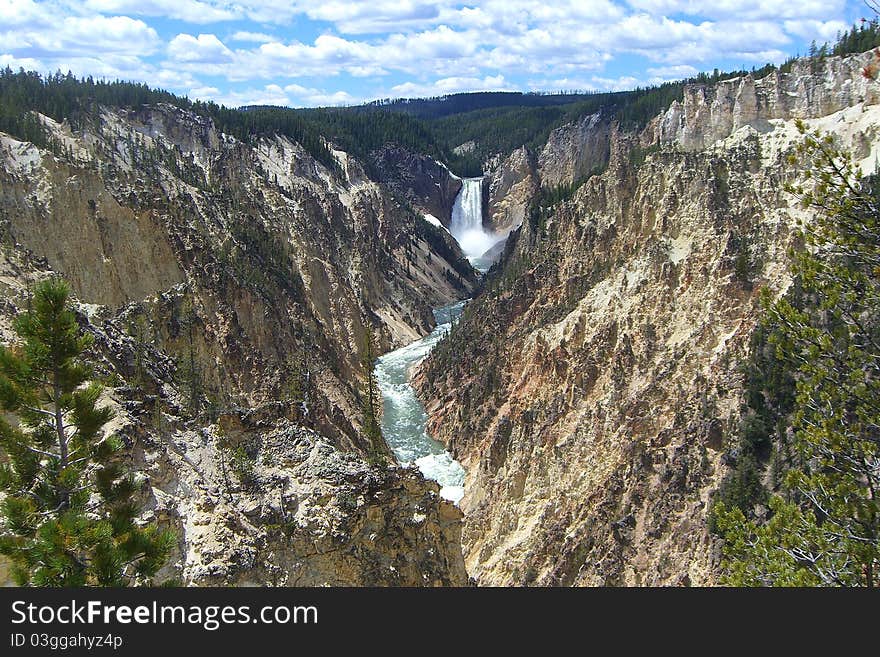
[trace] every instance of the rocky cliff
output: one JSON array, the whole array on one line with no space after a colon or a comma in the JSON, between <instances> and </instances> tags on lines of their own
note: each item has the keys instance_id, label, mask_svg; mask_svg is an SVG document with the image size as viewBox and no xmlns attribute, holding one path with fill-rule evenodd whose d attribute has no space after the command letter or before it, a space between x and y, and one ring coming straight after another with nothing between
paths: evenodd
<instances>
[{"instance_id":1,"label":"rocky cliff","mask_svg":"<svg viewBox=\"0 0 880 657\"><path fill-rule=\"evenodd\" d=\"M461 180L435 160L424 155L413 153L405 148L389 145L372 153L372 161L378 172L378 180L406 200L423 213L431 214L448 227L450 223L452 209L456 198L462 186Z\"/></svg>"},{"instance_id":2,"label":"rocky cliff","mask_svg":"<svg viewBox=\"0 0 880 657\"><path fill-rule=\"evenodd\" d=\"M11 340L9 319L26 305L27 289L34 279L58 272L71 282L81 310L81 324L98 337L95 355L109 384L106 401L118 409L116 427L130 444L135 465L150 480L146 498L151 511L179 531L179 552L171 570L190 584L460 584L466 581L458 542L459 516L416 471L369 465L363 459L388 448L367 443L360 432L365 326L372 325L382 350L410 342L433 328L431 308L469 295L475 275L454 244L366 174L358 162L337 150L341 174L327 169L286 136L263 137L247 144L217 130L209 119L167 104L130 110L99 107L72 125L41 117L49 132L51 151L0 134L0 233L4 246L4 339Z\"/></svg>"},{"instance_id":3,"label":"rocky cliff","mask_svg":"<svg viewBox=\"0 0 880 657\"><path fill-rule=\"evenodd\" d=\"M549 189L581 183L590 176L602 172L609 162L613 137L618 128L610 115L595 113L551 131L543 148L536 156L525 147L521 147L505 157L494 157L488 164L487 187L485 197L486 217L484 223L495 232L508 233L522 225L536 192L542 187Z\"/></svg>"},{"instance_id":4,"label":"rocky cliff","mask_svg":"<svg viewBox=\"0 0 880 657\"><path fill-rule=\"evenodd\" d=\"M643 137L653 143L674 146L682 150L699 151L732 134L746 125L762 132L773 130L773 119L813 118L824 117L860 103L874 104L880 96L876 84L862 75L862 69L872 61L873 54L868 53L861 55L815 59L796 59L788 72L776 71L758 81L750 75L710 85L692 85L687 87L682 102L674 101L666 112L656 118Z\"/></svg>"},{"instance_id":5,"label":"rocky cliff","mask_svg":"<svg viewBox=\"0 0 880 657\"><path fill-rule=\"evenodd\" d=\"M544 147L539 155L537 165L538 175L543 185L551 188L581 180L604 169L610 157L610 143L613 124L609 117L596 113L584 117L573 123L562 126L551 133Z\"/></svg>"},{"instance_id":6,"label":"rocky cliff","mask_svg":"<svg viewBox=\"0 0 880 657\"><path fill-rule=\"evenodd\" d=\"M486 218L484 222L495 233L507 233L520 227L525 219L532 198L540 185L536 165L527 148L520 147L492 168L486 178L486 191L485 196Z\"/></svg>"},{"instance_id":7,"label":"rocky cliff","mask_svg":"<svg viewBox=\"0 0 880 657\"><path fill-rule=\"evenodd\" d=\"M765 285L778 294L788 286L787 253L797 219L809 219L782 187L797 173L786 160L799 138L792 119L807 116L809 125L832 133L873 170L879 149L880 112L874 92L857 74L870 55L797 63L790 73L759 80L746 77L709 88L695 87L640 134L610 133L608 170L584 183L570 200L540 208L509 241L503 267L469 306L460 322L423 365L416 382L427 403L431 429L466 467L464 549L469 573L483 584L606 585L712 584L717 580L718 548L705 523L710 497L732 464L732 446L742 399L740 364L759 316L756 290Z\"/></svg>"}]
</instances>

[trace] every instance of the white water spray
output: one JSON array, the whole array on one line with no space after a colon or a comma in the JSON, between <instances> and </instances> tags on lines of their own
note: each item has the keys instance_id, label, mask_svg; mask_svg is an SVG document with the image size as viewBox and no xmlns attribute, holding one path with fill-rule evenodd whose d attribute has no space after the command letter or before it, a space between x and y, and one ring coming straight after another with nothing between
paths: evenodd
<instances>
[{"instance_id":1,"label":"white water spray","mask_svg":"<svg viewBox=\"0 0 880 657\"><path fill-rule=\"evenodd\" d=\"M482 202L482 178L467 178L462 180L462 187L453 205L450 227L450 232L457 241L463 252L473 264L478 260L497 243L506 237L485 231L483 225Z\"/></svg>"}]
</instances>

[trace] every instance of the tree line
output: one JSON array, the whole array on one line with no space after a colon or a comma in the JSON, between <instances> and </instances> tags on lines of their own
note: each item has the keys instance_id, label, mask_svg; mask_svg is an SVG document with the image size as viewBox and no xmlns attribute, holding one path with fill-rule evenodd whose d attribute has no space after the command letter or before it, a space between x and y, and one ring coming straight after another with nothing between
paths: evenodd
<instances>
[{"instance_id":1,"label":"tree line","mask_svg":"<svg viewBox=\"0 0 880 657\"><path fill-rule=\"evenodd\" d=\"M390 143L439 159L461 176L480 176L487 159L495 155L503 156L524 145L534 151L540 150L553 129L599 111L626 129L638 130L675 100L681 101L686 84L710 84L751 73L758 78L777 70L788 71L795 58L791 58L778 67L771 64L748 70L702 72L687 79L619 92L583 92L567 94L504 92L464 93L425 99L388 99L354 107L303 109L257 106L234 109L211 102L194 101L142 83L103 80L60 73L47 76L7 67L0 72L0 130L43 147L49 146L47 133L31 112L38 111L58 121L67 119L75 126L99 105L134 108L165 102L212 119L219 129L248 143L261 136L284 135L299 143L317 160L336 173L342 173L328 142L360 159L371 176L376 173L369 154ZM863 22L838 35L835 44L811 45L809 56L846 55L880 46L880 24L876 20ZM467 152L453 152L456 147L471 141L475 147Z\"/></svg>"},{"instance_id":2,"label":"tree line","mask_svg":"<svg viewBox=\"0 0 880 657\"><path fill-rule=\"evenodd\" d=\"M804 164L804 175L788 188L816 217L800 229L802 248L792 253L793 286L778 302L765 290L761 298L765 317L753 336L750 356L745 365L745 405L731 457L734 465L715 495L709 527L723 539L725 582L740 586L880 586L880 317L880 177L863 175L851 154L839 148L832 137L808 130L800 123L805 138L790 164Z\"/></svg>"}]
</instances>

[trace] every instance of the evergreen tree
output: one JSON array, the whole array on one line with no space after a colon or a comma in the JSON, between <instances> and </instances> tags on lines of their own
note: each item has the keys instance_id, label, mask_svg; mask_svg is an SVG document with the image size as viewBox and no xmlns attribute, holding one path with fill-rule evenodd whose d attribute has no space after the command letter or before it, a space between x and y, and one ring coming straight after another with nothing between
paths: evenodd
<instances>
[{"instance_id":1,"label":"evergreen tree","mask_svg":"<svg viewBox=\"0 0 880 657\"><path fill-rule=\"evenodd\" d=\"M201 367L196 357L195 332L196 326L199 320L193 304L192 300L185 299L181 310L180 323L182 329L186 331L185 340L186 340L185 351L178 359L178 378L187 394L187 407L194 417L201 413L204 393L204 382Z\"/></svg>"},{"instance_id":2,"label":"evergreen tree","mask_svg":"<svg viewBox=\"0 0 880 657\"><path fill-rule=\"evenodd\" d=\"M366 322L362 365L365 382L362 396L363 418L363 425L362 430L371 450L371 459L384 462L384 440L379 422L381 398L378 389L378 384L374 372L376 354L372 327Z\"/></svg>"},{"instance_id":3,"label":"evergreen tree","mask_svg":"<svg viewBox=\"0 0 880 657\"><path fill-rule=\"evenodd\" d=\"M291 404L294 420L307 426L311 425L311 416L312 376L309 352L309 347L312 343L310 331L306 328L301 326L297 331L300 343L287 363L287 382L286 386L287 400Z\"/></svg>"},{"instance_id":4,"label":"evergreen tree","mask_svg":"<svg viewBox=\"0 0 880 657\"><path fill-rule=\"evenodd\" d=\"M92 335L82 333L68 304L69 287L60 280L46 280L36 287L30 310L18 317L14 327L22 343L14 347L0 347L0 406L8 414L0 420L0 489L5 494L0 507L0 553L12 559L14 579L21 585L50 586L114 586L149 582L165 561L174 543L174 535L134 521L139 509L134 499L139 487L133 476L123 471L117 456L122 444L117 436L102 438L102 428L113 416L111 409L97 405L103 387L90 379L91 369L81 356L92 342Z\"/></svg>"},{"instance_id":5,"label":"evergreen tree","mask_svg":"<svg viewBox=\"0 0 880 657\"><path fill-rule=\"evenodd\" d=\"M147 381L146 359L149 340L148 339L148 327L146 319L143 316L139 315L129 323L128 334L133 338L134 348L134 382L141 387Z\"/></svg>"},{"instance_id":6,"label":"evergreen tree","mask_svg":"<svg viewBox=\"0 0 880 657\"><path fill-rule=\"evenodd\" d=\"M770 500L772 516L765 525L746 519L740 508L717 504L713 519L725 540L727 582L737 585L808 585L877 586L880 566L880 185L875 178L862 178L851 156L840 151L831 138L809 133L800 150L808 165L804 183L790 187L806 206L816 211L816 219L804 228L805 249L794 256L793 271L809 301L802 309L785 299L773 304L765 297L769 323L775 328L774 337L777 355L789 364L797 385L793 416L793 445L799 458L785 477L782 494Z\"/></svg>"}]
</instances>

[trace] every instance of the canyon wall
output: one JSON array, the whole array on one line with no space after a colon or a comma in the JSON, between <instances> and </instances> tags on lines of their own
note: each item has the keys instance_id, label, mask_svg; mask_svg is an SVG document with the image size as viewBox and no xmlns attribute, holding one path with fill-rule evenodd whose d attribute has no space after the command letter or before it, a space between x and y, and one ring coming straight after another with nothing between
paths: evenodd
<instances>
[{"instance_id":1,"label":"canyon wall","mask_svg":"<svg viewBox=\"0 0 880 657\"><path fill-rule=\"evenodd\" d=\"M539 187L539 179L534 161L527 148L520 147L491 169L486 178L486 190L484 196L484 205L487 215L484 222L493 232L502 233L517 229L523 222L527 215L530 201Z\"/></svg>"},{"instance_id":2,"label":"canyon wall","mask_svg":"<svg viewBox=\"0 0 880 657\"><path fill-rule=\"evenodd\" d=\"M876 83L862 75L862 69L873 60L873 53L866 54L816 59L806 58L795 60L788 72L775 71L759 80L749 75L709 85L691 85L686 87L682 103L676 101L650 125L643 136L647 141L690 151L703 150L747 125L762 133L773 130L773 119L817 118L826 116L861 103L874 104L880 96Z\"/></svg>"},{"instance_id":3,"label":"canyon wall","mask_svg":"<svg viewBox=\"0 0 880 657\"><path fill-rule=\"evenodd\" d=\"M460 513L414 470L378 465L387 446L371 444L361 432L366 327L371 325L380 351L399 346L426 334L434 325L431 308L469 295L476 276L454 243L365 174L358 161L336 150L342 174L330 171L289 138L269 135L247 144L217 130L209 119L167 104L130 110L97 108L72 125L41 117L50 134L51 151L0 133L0 234L4 250L3 339L11 342L10 319L26 307L28 290L38 278L59 273L72 283L83 327L97 335L95 354L108 385L106 402L118 410L114 426L131 448L135 465L149 482L144 499L150 513L176 529L180 546L167 574L194 584L466 584L458 539Z\"/></svg>"},{"instance_id":4,"label":"canyon wall","mask_svg":"<svg viewBox=\"0 0 880 657\"><path fill-rule=\"evenodd\" d=\"M742 401L741 363L761 312L757 296L762 286L779 295L790 283L787 264L796 221L810 218L783 189L799 173L787 160L800 138L793 119L805 116L808 125L833 134L872 171L877 159L880 116L874 85L857 74L871 54L797 63L791 72L756 81L748 77L708 87L687 88L684 101L656 118L642 134L610 133L608 170L587 180L568 201L540 209L509 240L502 269L467 308L462 320L424 363L416 380L430 414L430 428L466 467L464 549L469 573L482 585L706 585L716 583L720 550L705 522L712 495L736 458L732 449Z\"/></svg>"},{"instance_id":5,"label":"canyon wall","mask_svg":"<svg viewBox=\"0 0 880 657\"><path fill-rule=\"evenodd\" d=\"M372 153L371 159L378 172L378 180L391 190L404 198L420 211L436 217L447 228L450 224L453 205L462 185L460 178L456 177L445 167L432 158L393 145L389 145Z\"/></svg>"},{"instance_id":6,"label":"canyon wall","mask_svg":"<svg viewBox=\"0 0 880 657\"><path fill-rule=\"evenodd\" d=\"M614 129L609 117L597 113L586 116L575 122L560 127L552 131L546 143L538 157L537 172L542 184L548 188L581 180L594 173L601 171L607 165L610 155L611 134Z\"/></svg>"},{"instance_id":7,"label":"canyon wall","mask_svg":"<svg viewBox=\"0 0 880 657\"><path fill-rule=\"evenodd\" d=\"M485 203L487 209L486 224L491 230L507 233L520 227L527 216L533 198L541 187L549 189L580 183L605 169L611 156L611 148L617 127L610 114L599 113L585 116L574 122L559 127L551 131L544 146L536 156L523 146L504 157L495 157L489 162Z\"/></svg>"}]
</instances>

